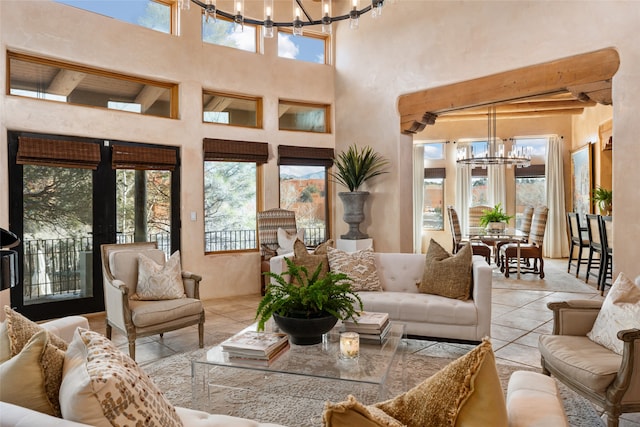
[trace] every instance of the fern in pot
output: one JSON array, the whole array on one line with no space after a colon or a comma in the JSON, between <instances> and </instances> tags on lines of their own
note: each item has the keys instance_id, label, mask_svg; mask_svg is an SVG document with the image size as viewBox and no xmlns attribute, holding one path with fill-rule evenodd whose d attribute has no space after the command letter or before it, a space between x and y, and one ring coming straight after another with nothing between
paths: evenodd
<instances>
[{"instance_id":1,"label":"fern in pot","mask_svg":"<svg viewBox=\"0 0 640 427\"><path fill-rule=\"evenodd\" d=\"M491 209L484 210L480 218L480 225L487 228L488 231L493 232L497 232L504 231L507 222L511 220L513 216L508 215L504 212L500 202Z\"/></svg>"},{"instance_id":2,"label":"fern in pot","mask_svg":"<svg viewBox=\"0 0 640 427\"><path fill-rule=\"evenodd\" d=\"M339 320L351 319L355 321L358 313L363 310L363 305L359 296L352 290L351 279L345 274L328 271L324 276L321 272L323 264L319 264L314 272L310 274L306 267L296 265L289 258L285 258L288 270L280 274L269 272L263 273L273 279L266 289L265 294L258 306L256 315L258 331L264 330L266 322L272 317L279 328L290 336L290 343L304 345L316 344L322 341L322 335L332 329Z\"/></svg>"}]
</instances>

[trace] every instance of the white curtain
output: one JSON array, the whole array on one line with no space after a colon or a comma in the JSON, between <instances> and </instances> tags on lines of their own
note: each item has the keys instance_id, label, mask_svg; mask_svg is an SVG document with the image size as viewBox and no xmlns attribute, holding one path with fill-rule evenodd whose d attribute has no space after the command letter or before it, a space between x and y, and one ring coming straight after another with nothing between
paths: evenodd
<instances>
[{"instance_id":1,"label":"white curtain","mask_svg":"<svg viewBox=\"0 0 640 427\"><path fill-rule=\"evenodd\" d=\"M505 171L506 166L502 165L492 165L488 167L487 175L488 177L488 186L489 192L488 197L490 206L494 206L500 203L505 210L506 208L506 194Z\"/></svg>"},{"instance_id":2,"label":"white curtain","mask_svg":"<svg viewBox=\"0 0 640 427\"><path fill-rule=\"evenodd\" d=\"M414 211L414 253L420 253L422 252L423 209L424 203L424 145L414 145L413 158L413 199L414 203L413 207Z\"/></svg>"},{"instance_id":3,"label":"white curtain","mask_svg":"<svg viewBox=\"0 0 640 427\"><path fill-rule=\"evenodd\" d=\"M471 179L472 181L471 167L464 165L458 165L456 171L456 189L455 208L459 218L461 230L463 235L467 235L468 217L468 210L471 199Z\"/></svg>"},{"instance_id":4,"label":"white curtain","mask_svg":"<svg viewBox=\"0 0 640 427\"><path fill-rule=\"evenodd\" d=\"M569 251L566 223L565 198L564 189L563 160L563 149L561 137L553 136L548 139L546 150L546 162L545 173L547 206L549 210L543 246L543 257L558 258L568 257Z\"/></svg>"}]
</instances>

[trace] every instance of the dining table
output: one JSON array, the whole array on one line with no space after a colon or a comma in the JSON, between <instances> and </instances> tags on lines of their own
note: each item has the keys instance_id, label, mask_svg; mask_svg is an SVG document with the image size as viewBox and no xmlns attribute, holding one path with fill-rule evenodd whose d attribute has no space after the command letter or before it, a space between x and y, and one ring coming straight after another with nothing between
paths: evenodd
<instances>
[{"instance_id":1,"label":"dining table","mask_svg":"<svg viewBox=\"0 0 640 427\"><path fill-rule=\"evenodd\" d=\"M498 230L485 227L468 227L468 237L470 241L480 241L492 245L497 250L496 244L500 242L507 242L516 243L517 247L517 260L516 275L517 279L520 279L521 267L521 252L520 254L521 243L525 240L526 236L522 231L516 228L511 228L507 227Z\"/></svg>"}]
</instances>

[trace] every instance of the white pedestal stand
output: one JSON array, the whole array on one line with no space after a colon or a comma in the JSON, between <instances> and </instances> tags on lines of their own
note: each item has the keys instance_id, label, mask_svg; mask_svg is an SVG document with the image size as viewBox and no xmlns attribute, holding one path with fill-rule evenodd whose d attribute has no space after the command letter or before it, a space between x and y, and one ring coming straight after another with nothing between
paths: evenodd
<instances>
[{"instance_id":1,"label":"white pedestal stand","mask_svg":"<svg viewBox=\"0 0 640 427\"><path fill-rule=\"evenodd\" d=\"M365 249L369 248L373 248L373 241L372 237L367 239L350 240L344 239L337 239L336 248L346 252L354 252Z\"/></svg>"}]
</instances>

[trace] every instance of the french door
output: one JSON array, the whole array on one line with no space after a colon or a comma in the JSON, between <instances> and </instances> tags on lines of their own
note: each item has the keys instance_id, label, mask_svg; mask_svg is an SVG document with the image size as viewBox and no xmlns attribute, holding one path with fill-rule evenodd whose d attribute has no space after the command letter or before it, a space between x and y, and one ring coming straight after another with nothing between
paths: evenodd
<instances>
[{"instance_id":1,"label":"french door","mask_svg":"<svg viewBox=\"0 0 640 427\"><path fill-rule=\"evenodd\" d=\"M18 311L35 320L104 310L100 246L106 243L142 241L157 241L159 247L169 254L179 248L179 154L177 148L142 144L10 131L8 135L9 147L9 178L10 200L9 229L22 240L17 248L19 255L19 284L11 290L11 303Z\"/></svg>"}]
</instances>

